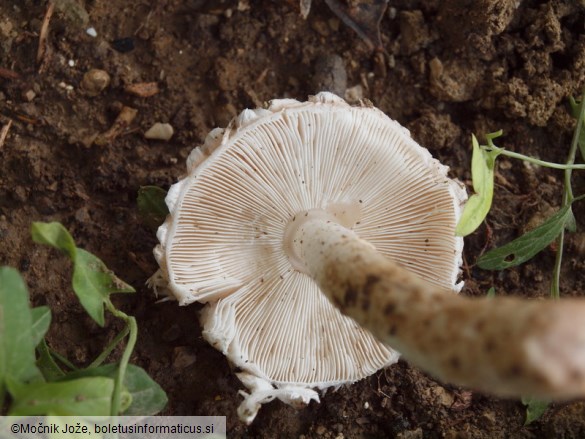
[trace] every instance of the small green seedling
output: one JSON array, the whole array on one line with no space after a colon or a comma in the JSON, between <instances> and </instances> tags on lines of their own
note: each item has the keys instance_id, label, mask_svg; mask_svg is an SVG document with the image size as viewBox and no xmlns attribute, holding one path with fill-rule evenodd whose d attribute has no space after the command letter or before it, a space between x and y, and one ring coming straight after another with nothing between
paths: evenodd
<instances>
[{"instance_id":1,"label":"small green seedling","mask_svg":"<svg viewBox=\"0 0 585 439\"><path fill-rule=\"evenodd\" d=\"M131 293L136 292L133 288L115 276L99 258L84 250L76 247L72 237L60 223L52 223L33 223L32 230L32 237L35 242L49 245L62 251L70 257L74 265L72 284L74 291L83 307L96 323L104 327L104 306L113 307L108 296L114 293Z\"/></svg>"},{"instance_id":2,"label":"small green seedling","mask_svg":"<svg viewBox=\"0 0 585 439\"><path fill-rule=\"evenodd\" d=\"M28 304L28 292L20 274L12 268L0 267L0 404L4 404L6 393L11 396L7 411L8 415L81 415L102 416L123 414L128 415L153 415L163 409L167 401L164 391L139 367L129 364L129 359L137 338L137 326L134 318L117 309L110 300L110 293L134 292L133 288L116 277L99 258L75 245L74 239L60 223L34 223L32 229L33 240L50 245L66 253L74 262L73 288L83 307L97 324L104 326L104 308L115 316L124 320L127 325L88 367L80 369L48 347L44 337L50 325L51 313L47 307L30 308ZM119 363L101 365L118 344L129 337Z\"/></svg>"},{"instance_id":3,"label":"small green seedling","mask_svg":"<svg viewBox=\"0 0 585 439\"><path fill-rule=\"evenodd\" d=\"M502 150L498 148L494 149L493 139L502 135L502 131L497 132L485 135L488 141L488 146L480 146L476 137L472 134L472 143L473 147L472 160L472 181L475 194L471 196L466 205L455 231L457 236L467 236L478 228L484 220L488 213L491 207L493 196L495 160Z\"/></svg>"},{"instance_id":4,"label":"small green seedling","mask_svg":"<svg viewBox=\"0 0 585 439\"><path fill-rule=\"evenodd\" d=\"M164 189L156 186L144 186L139 189L137 201L139 213L144 223L151 229L156 230L164 221L169 212L168 208L165 202L165 198L167 193Z\"/></svg>"},{"instance_id":5,"label":"small green seedling","mask_svg":"<svg viewBox=\"0 0 585 439\"><path fill-rule=\"evenodd\" d=\"M545 413L549 406L550 402L536 399L529 397L523 397L521 400L526 407L526 416L525 425L527 425L534 421L538 419Z\"/></svg>"},{"instance_id":6,"label":"small green seedling","mask_svg":"<svg viewBox=\"0 0 585 439\"><path fill-rule=\"evenodd\" d=\"M501 270L524 263L533 257L555 241L557 249L551 289L551 297L560 298L559 283L565 231L574 232L576 228L576 222L572 210L572 203L584 199L585 195L574 197L571 182L572 170L585 170L585 164L574 164L578 148L584 161L585 159L585 130L583 126L585 122L585 90L580 101L570 98L571 113L577 120L567 161L564 165L543 161L499 148L493 143L493 139L501 135L501 131L486 135L489 144L480 146L475 137L472 137L473 150L472 161L472 180L475 193L468 201L456 230L458 236L465 236L478 228L490 210L493 193L493 183L496 158L500 155L522 160L540 166L563 170L565 174L563 196L561 206L558 211L546 220L538 227L526 233L505 245L490 251L478 258L477 264L480 268L492 270ZM549 402L527 397L521 400L526 406L526 424L538 419L547 409Z\"/></svg>"}]
</instances>

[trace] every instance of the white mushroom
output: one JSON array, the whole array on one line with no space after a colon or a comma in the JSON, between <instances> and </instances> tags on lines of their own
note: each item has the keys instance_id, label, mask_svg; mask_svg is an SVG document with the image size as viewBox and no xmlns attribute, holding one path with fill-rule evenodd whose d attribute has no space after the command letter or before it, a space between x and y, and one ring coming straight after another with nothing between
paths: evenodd
<instances>
[{"instance_id":1,"label":"white mushroom","mask_svg":"<svg viewBox=\"0 0 585 439\"><path fill-rule=\"evenodd\" d=\"M333 236L352 236L358 243L368 242L368 248L396 261L438 289L457 291L462 287L457 282L463 242L453 234L466 193L460 184L446 177L447 169L410 138L408 131L376 109L367 105L352 107L332 94L322 93L303 103L290 99L273 101L268 109L246 110L224 130L213 130L202 147L194 150L188 160L188 175L171 188L166 200L171 214L158 233L160 244L154 251L161 268L153 283L167 287L182 306L196 301L208 303L201 317L204 337L243 371L237 375L249 390L239 411L241 419L251 423L261 403L277 398L293 405L319 399L313 388L322 389L355 382L398 360L398 354L337 310L313 281L327 279L327 271L315 273L314 261Z\"/></svg>"}]
</instances>

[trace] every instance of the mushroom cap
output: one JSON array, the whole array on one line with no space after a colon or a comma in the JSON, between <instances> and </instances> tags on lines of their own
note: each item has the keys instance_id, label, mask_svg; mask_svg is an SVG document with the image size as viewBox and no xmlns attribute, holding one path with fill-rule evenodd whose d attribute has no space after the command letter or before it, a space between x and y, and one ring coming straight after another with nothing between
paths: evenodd
<instances>
[{"instance_id":1,"label":"mushroom cap","mask_svg":"<svg viewBox=\"0 0 585 439\"><path fill-rule=\"evenodd\" d=\"M370 105L352 107L331 93L321 93L303 103L289 99L272 101L268 109L246 110L225 129L212 130L202 147L194 150L188 160L188 174L170 189L166 201L171 214L157 232L160 244L154 251L169 290L183 306L194 301L208 303L201 315L204 337L243 371L239 376L249 389L239 415L250 422L261 403L276 397L290 404L319 399L311 388L323 389L357 381L398 360L398 354L342 314L325 297L311 278L299 267L288 249L287 237L298 215L325 215L347 227L372 244L377 250L432 283L457 291L463 240L453 234L467 193L461 184L447 177L447 168L431 157L430 153L412 140L407 130Z\"/></svg>"}]
</instances>

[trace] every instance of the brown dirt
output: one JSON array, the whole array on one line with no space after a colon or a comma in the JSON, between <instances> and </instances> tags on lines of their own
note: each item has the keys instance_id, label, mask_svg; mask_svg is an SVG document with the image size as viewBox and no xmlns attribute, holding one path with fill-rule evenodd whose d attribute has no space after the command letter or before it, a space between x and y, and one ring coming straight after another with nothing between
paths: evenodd
<instances>
[{"instance_id":1,"label":"brown dirt","mask_svg":"<svg viewBox=\"0 0 585 439\"><path fill-rule=\"evenodd\" d=\"M494 0L394 1L379 23L383 52L374 52L322 2L315 1L307 21L299 17L298 1L245 1L165 0L158 2L89 0L68 2L85 8L98 38L87 36L75 10L56 11L49 25L46 53L40 66L35 62L41 25L47 4L37 0L6 0L0 3L0 66L18 74L18 78L0 74L0 126L14 120L5 143L0 150L0 263L18 267L28 281L34 304L49 304L55 316L49 339L50 345L79 364L86 364L115 333L117 323L110 320L105 330L96 327L84 314L69 290L70 266L65 257L31 242L29 231L31 220L59 220L69 228L79 245L98 255L122 278L137 288L137 295L118 299L121 306L139 319L140 337L133 361L146 369L169 393L168 414L226 415L230 437L283 437L512 438L585 437L585 405L581 402L552 406L543 419L524 428L524 408L517 400L505 401L439 383L402 362L363 381L323 395L322 402L297 411L276 401L264 407L253 425L247 428L236 420L239 383L222 355L203 342L197 320L198 305L180 309L173 303L158 304L143 282L157 269L151 251L156 242L155 233L140 222L135 204L138 187L151 184L168 188L183 171L186 155L213 127L226 124L238 111L276 97L305 98L327 84L339 91L361 84L363 96L411 130L414 137L451 168L454 176L469 181L470 135L504 129L500 146L555 162L565 161L574 121L567 115L567 97L578 93L585 81L585 13L579 2ZM486 225L466 241L465 295L481 295L493 284L498 292L539 298L548 295L554 248L549 248L525 266L495 273L480 270L472 265L484 247L502 243L516 236L537 214L560 204L562 174L503 159L498 169L495 204ZM583 233L570 237L560 286L564 295L580 295L585 286ZM107 131L123 105L138 109L137 117L111 144L91 145L97 134ZM93 97L79 88L84 74L93 67L107 71L113 80L107 89ZM155 122L171 122L176 134L170 142L145 140L142 134ZM124 91L125 84L157 81L161 92L151 97L136 97ZM135 47L125 54L112 49L114 39L131 36ZM582 193L583 178L576 178L576 193ZM582 218L583 206L576 207L576 216Z\"/></svg>"}]
</instances>

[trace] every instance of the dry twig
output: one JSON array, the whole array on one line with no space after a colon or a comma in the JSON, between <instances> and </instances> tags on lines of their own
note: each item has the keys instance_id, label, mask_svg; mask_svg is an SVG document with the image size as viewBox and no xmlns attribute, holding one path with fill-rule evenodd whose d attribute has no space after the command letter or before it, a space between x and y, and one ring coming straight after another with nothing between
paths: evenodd
<instances>
[{"instance_id":1,"label":"dry twig","mask_svg":"<svg viewBox=\"0 0 585 439\"><path fill-rule=\"evenodd\" d=\"M0 67L0 76L1 78L10 79L19 79L20 77L20 75L12 70L7 69L3 68Z\"/></svg>"},{"instance_id":2,"label":"dry twig","mask_svg":"<svg viewBox=\"0 0 585 439\"><path fill-rule=\"evenodd\" d=\"M0 131L0 149L3 147L4 143L9 131L12 124L12 119L9 119L7 124L4 125Z\"/></svg>"},{"instance_id":3,"label":"dry twig","mask_svg":"<svg viewBox=\"0 0 585 439\"><path fill-rule=\"evenodd\" d=\"M104 146L110 143L121 134L123 133L125 129L129 126L136 116L137 114L137 110L130 107L124 106L118 115L115 121L109 130L97 136L94 143L100 146Z\"/></svg>"},{"instance_id":4,"label":"dry twig","mask_svg":"<svg viewBox=\"0 0 585 439\"><path fill-rule=\"evenodd\" d=\"M39 42L37 54L37 65L41 66L43 60L46 53L47 35L48 37L49 24L54 11L55 5L53 1L50 1L48 4L47 10L45 14L39 36Z\"/></svg>"}]
</instances>

